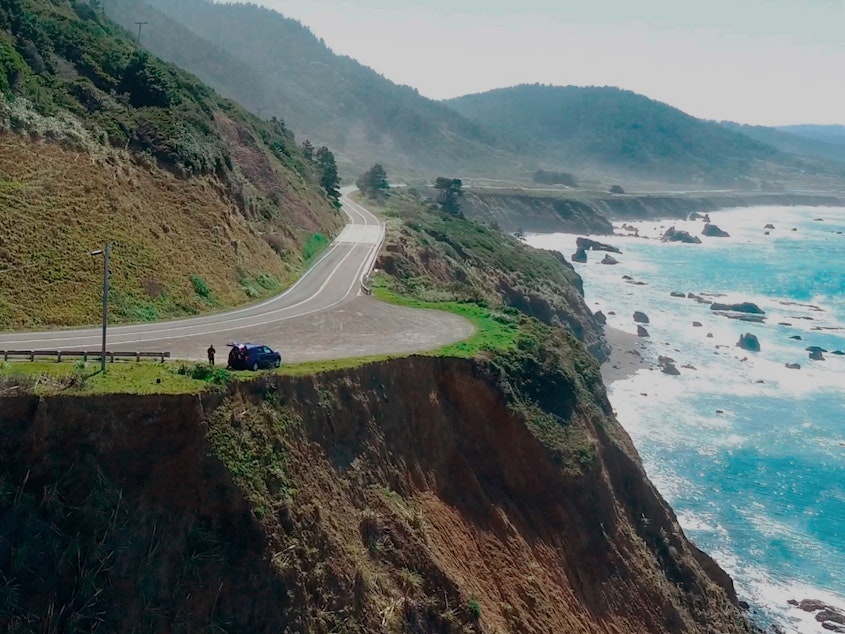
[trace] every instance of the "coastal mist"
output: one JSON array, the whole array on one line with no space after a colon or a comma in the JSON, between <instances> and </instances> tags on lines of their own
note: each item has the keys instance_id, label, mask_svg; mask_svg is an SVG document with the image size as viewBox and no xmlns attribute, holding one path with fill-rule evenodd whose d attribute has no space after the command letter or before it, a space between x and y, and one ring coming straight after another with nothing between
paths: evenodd
<instances>
[{"instance_id":1,"label":"coastal mist","mask_svg":"<svg viewBox=\"0 0 845 634\"><path fill-rule=\"evenodd\" d=\"M790 600L817 599L845 609L845 354L845 233L845 209L764 207L710 212L710 220L729 236L705 237L702 219L615 224L617 235L594 237L622 250L611 255L619 264L601 264L605 253L587 250L587 262L573 265L583 278L589 308L607 315L607 328L625 332L614 354L617 364L636 359L642 367L612 382L608 387L611 403L636 444L649 475L676 512L687 535L732 574L741 598L750 604L750 618L763 627L776 625L788 632L824 632L814 615L790 604ZM574 234L528 235L530 245L560 251L569 259L576 249ZM710 303L754 302L765 315L711 310ZM700 244L661 241L661 236L671 227L701 238ZM736 345L743 334L755 335L761 350L752 352ZM633 312L644 311L649 323L636 324ZM639 324L649 336L635 337Z\"/></svg>"}]
</instances>

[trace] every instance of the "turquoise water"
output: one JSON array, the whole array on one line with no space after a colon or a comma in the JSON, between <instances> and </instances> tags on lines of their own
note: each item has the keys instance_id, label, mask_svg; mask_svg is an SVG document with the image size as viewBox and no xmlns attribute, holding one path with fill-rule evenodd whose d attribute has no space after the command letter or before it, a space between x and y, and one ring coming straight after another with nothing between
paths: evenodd
<instances>
[{"instance_id":1,"label":"turquoise water","mask_svg":"<svg viewBox=\"0 0 845 634\"><path fill-rule=\"evenodd\" d=\"M845 350L845 209L757 208L710 213L713 222L730 233L730 238L703 238L703 245L663 243L656 239L670 224L698 235L701 221L635 223L643 237L595 237L622 249L619 266L600 265L603 253L589 252L589 263L574 265L584 279L586 300L592 309L610 313L608 325L634 334L633 310L648 313L650 338L642 341L641 354L655 365L659 354L674 358L682 375L675 377L647 369L609 386L609 396L619 419L634 440L650 476L676 512L687 535L732 574L741 597L749 601L760 624L776 622L791 632L824 632L811 616L787 605L787 599L818 598L845 607L845 357L826 353L824 361L811 361L805 348L814 344L830 351ZM672 291L704 295L722 302L753 301L766 311L765 324L728 320L691 299L670 297ZM528 243L572 255L576 235L529 235ZM756 334L762 351L753 354L734 346L742 333ZM769 222L776 227L766 237L763 227ZM786 369L786 363L799 363L801 370ZM644 285L635 285L622 279L623 274Z\"/></svg>"}]
</instances>

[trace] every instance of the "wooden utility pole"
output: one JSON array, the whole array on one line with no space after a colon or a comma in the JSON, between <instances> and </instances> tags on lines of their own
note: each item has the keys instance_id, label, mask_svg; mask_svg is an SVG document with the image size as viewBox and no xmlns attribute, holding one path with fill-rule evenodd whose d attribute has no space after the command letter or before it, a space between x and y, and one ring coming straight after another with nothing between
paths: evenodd
<instances>
[{"instance_id":1,"label":"wooden utility pole","mask_svg":"<svg viewBox=\"0 0 845 634\"><path fill-rule=\"evenodd\" d=\"M148 24L148 21L136 21L135 24L138 25L138 33L137 40L138 44L140 44L141 38L141 32L142 26Z\"/></svg>"},{"instance_id":2,"label":"wooden utility pole","mask_svg":"<svg viewBox=\"0 0 845 634\"><path fill-rule=\"evenodd\" d=\"M91 256L104 255L103 278L102 305L102 337L101 360L101 372L106 373L106 350L108 315L108 301L110 272L109 268L111 249L111 243L106 242L104 249L99 249L91 252Z\"/></svg>"}]
</instances>

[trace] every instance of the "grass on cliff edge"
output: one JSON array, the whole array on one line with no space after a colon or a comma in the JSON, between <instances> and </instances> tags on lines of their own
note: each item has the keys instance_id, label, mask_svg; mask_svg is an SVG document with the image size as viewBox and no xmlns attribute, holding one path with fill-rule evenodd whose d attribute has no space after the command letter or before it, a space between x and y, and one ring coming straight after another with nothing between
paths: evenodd
<instances>
[{"instance_id":1,"label":"grass on cliff edge","mask_svg":"<svg viewBox=\"0 0 845 634\"><path fill-rule=\"evenodd\" d=\"M198 393L234 381L249 380L269 371L248 371L230 372L219 366L213 369L203 363L118 361L107 364L107 372L102 374L99 361L58 363L50 360L0 362L0 397L24 393L90 395L116 393L141 395ZM428 302L400 296L390 291L376 281L374 293L380 300L415 308L444 310L460 315L474 324L476 331L470 338L419 354L433 356L470 358L487 352L515 350L522 335L519 316L511 308L498 313L479 305L454 302ZM302 376L349 368L408 355L373 355L369 356L290 364L272 372L289 376Z\"/></svg>"},{"instance_id":2,"label":"grass on cliff edge","mask_svg":"<svg viewBox=\"0 0 845 634\"><path fill-rule=\"evenodd\" d=\"M500 311L495 311L475 303L466 303L455 301L434 302L415 299L400 295L388 289L382 278L378 276L373 280L373 295L379 300L413 308L442 310L462 316L475 326L476 331L471 337L455 343L447 345L424 354L435 356L470 358L474 357L480 353L492 351L507 351L516 349L521 335L519 311L508 307Z\"/></svg>"}]
</instances>

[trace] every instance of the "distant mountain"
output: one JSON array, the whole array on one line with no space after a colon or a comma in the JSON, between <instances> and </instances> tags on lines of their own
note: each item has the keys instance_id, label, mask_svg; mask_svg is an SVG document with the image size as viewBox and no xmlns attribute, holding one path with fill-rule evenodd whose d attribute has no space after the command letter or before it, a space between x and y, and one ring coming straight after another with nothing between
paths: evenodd
<instances>
[{"instance_id":1,"label":"distant mountain","mask_svg":"<svg viewBox=\"0 0 845 634\"><path fill-rule=\"evenodd\" d=\"M563 160L572 162L574 156L584 164L648 174L663 175L679 179L730 180L733 176L751 174L754 161L777 160L779 152L773 147L713 123L694 118L677 109L629 91L607 87L546 86L534 84L500 89L449 100L447 104L478 124L509 132L525 141L541 143Z\"/></svg>"},{"instance_id":2,"label":"distant mountain","mask_svg":"<svg viewBox=\"0 0 845 634\"><path fill-rule=\"evenodd\" d=\"M845 145L845 126L841 125L826 125L802 124L801 125L779 126L775 129L798 136L818 141L840 145Z\"/></svg>"},{"instance_id":3,"label":"distant mountain","mask_svg":"<svg viewBox=\"0 0 845 634\"><path fill-rule=\"evenodd\" d=\"M845 127L842 127L842 135L839 142L834 141L837 137L834 130L827 134L820 132L816 135L814 131L816 127L835 128L839 126L791 126L775 128L771 127L745 125L729 122L720 122L724 127L743 134L763 143L773 146L782 152L808 157L845 162ZM801 134L795 131L796 128L811 128L808 134Z\"/></svg>"},{"instance_id":4,"label":"distant mountain","mask_svg":"<svg viewBox=\"0 0 845 634\"><path fill-rule=\"evenodd\" d=\"M763 182L805 178L806 174L837 173L818 160L803 159L784 152L787 148L694 117L635 93L613 88L519 86L438 103L425 98L412 88L393 83L349 57L337 55L302 24L255 4L224 4L203 0L108 0L107 13L130 30L143 20L142 44L160 56L179 64L265 119L278 116L301 142L330 146L345 177L356 176L378 161L386 167L390 177L410 180L441 175L527 181L539 168L600 178L609 175L706 186L755 188Z\"/></svg>"},{"instance_id":5,"label":"distant mountain","mask_svg":"<svg viewBox=\"0 0 845 634\"><path fill-rule=\"evenodd\" d=\"M424 98L413 88L397 85L347 56L338 56L303 25L268 9L251 4L217 4L202 0L108 0L107 13L130 30L137 20L146 20L141 42L155 53L186 68L263 117L276 116L284 120L302 142L306 137L316 145L326 144L335 152L339 164L348 172L359 173L377 161L387 166L390 176L439 173L481 174L512 173L520 164L520 147L502 135L490 133L441 103ZM529 174L533 165L521 170Z\"/></svg>"}]
</instances>

